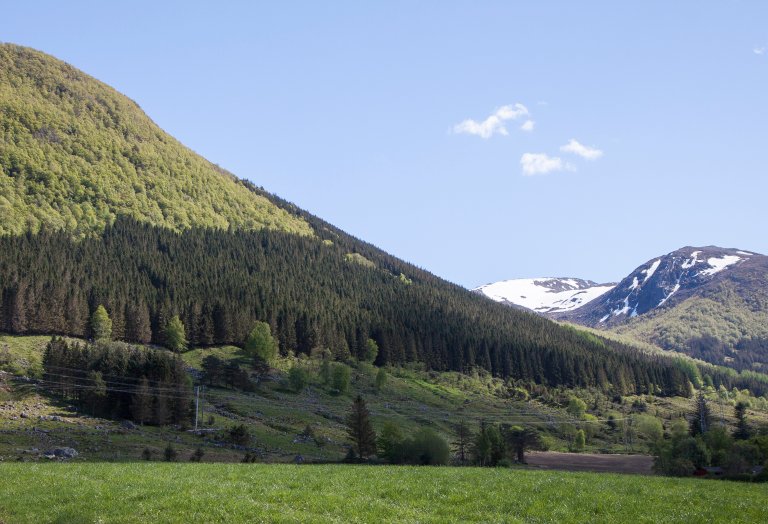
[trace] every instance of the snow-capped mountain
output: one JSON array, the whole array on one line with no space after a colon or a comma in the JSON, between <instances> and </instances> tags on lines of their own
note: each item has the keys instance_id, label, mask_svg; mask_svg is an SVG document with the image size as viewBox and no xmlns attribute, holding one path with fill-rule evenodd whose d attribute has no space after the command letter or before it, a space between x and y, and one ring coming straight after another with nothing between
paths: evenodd
<instances>
[{"instance_id":1,"label":"snow-capped mountain","mask_svg":"<svg viewBox=\"0 0 768 524\"><path fill-rule=\"evenodd\" d=\"M746 369L768 372L768 256L744 250L708 247L686 247L648 261L638 267L618 284L599 284L574 278L551 278L508 280L479 287L475 291L507 305L526 308L552 318L616 332L669 350L680 351L705 361L741 370Z\"/></svg>"},{"instance_id":2,"label":"snow-capped mountain","mask_svg":"<svg viewBox=\"0 0 768 524\"><path fill-rule=\"evenodd\" d=\"M743 265L756 258L765 259L763 255L746 251L710 246L706 247L687 247L653 259L640 266L602 297L578 309L566 313L557 317L588 325L606 327L622 323L627 320L663 307L669 307L697 293L704 286L736 271Z\"/></svg>"},{"instance_id":3,"label":"snow-capped mountain","mask_svg":"<svg viewBox=\"0 0 768 524\"><path fill-rule=\"evenodd\" d=\"M473 290L499 302L528 309L543 314L565 313L580 307L603 295L612 289L615 284L598 284L594 282L575 278L556 278L549 277L543 278L506 280L481 286Z\"/></svg>"}]
</instances>

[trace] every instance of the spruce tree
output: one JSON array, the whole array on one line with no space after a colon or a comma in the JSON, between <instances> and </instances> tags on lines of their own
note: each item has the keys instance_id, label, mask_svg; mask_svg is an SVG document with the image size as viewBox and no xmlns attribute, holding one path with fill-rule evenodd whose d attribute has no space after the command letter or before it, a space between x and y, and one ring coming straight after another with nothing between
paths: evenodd
<instances>
[{"instance_id":1,"label":"spruce tree","mask_svg":"<svg viewBox=\"0 0 768 524\"><path fill-rule=\"evenodd\" d=\"M745 402L741 401L736 404L735 409L735 415L737 419L737 425L736 430L733 435L734 439L741 440L746 440L750 438L751 434L751 430L747 421L746 414L746 410L749 405Z\"/></svg>"},{"instance_id":2,"label":"spruce tree","mask_svg":"<svg viewBox=\"0 0 768 524\"><path fill-rule=\"evenodd\" d=\"M353 403L351 410L346 419L347 433L353 444L353 448L359 458L364 459L376 453L376 445L377 437L370 420L370 414L363 398L359 394Z\"/></svg>"},{"instance_id":3,"label":"spruce tree","mask_svg":"<svg viewBox=\"0 0 768 524\"><path fill-rule=\"evenodd\" d=\"M707 432L711 426L711 412L703 392L699 392L696 401L693 417L690 422L690 434L694 436L707 433Z\"/></svg>"},{"instance_id":4,"label":"spruce tree","mask_svg":"<svg viewBox=\"0 0 768 524\"><path fill-rule=\"evenodd\" d=\"M462 420L456 427L455 439L453 445L460 464L465 465L468 458L469 448L472 438L471 432L466 422Z\"/></svg>"},{"instance_id":5,"label":"spruce tree","mask_svg":"<svg viewBox=\"0 0 768 524\"><path fill-rule=\"evenodd\" d=\"M148 379L144 375L136 388L132 399L131 410L133 419L140 424L143 424L151 418L152 412L152 397Z\"/></svg>"},{"instance_id":6,"label":"spruce tree","mask_svg":"<svg viewBox=\"0 0 768 524\"><path fill-rule=\"evenodd\" d=\"M529 449L541 449L543 445L540 434L535 430L531 428L526 428L519 426L513 426L510 428L506 428L504 432L509 449L515 454L515 459L518 463L525 464L525 451ZM583 430L580 430L582 440L584 436ZM577 434L577 440L579 439Z\"/></svg>"}]
</instances>

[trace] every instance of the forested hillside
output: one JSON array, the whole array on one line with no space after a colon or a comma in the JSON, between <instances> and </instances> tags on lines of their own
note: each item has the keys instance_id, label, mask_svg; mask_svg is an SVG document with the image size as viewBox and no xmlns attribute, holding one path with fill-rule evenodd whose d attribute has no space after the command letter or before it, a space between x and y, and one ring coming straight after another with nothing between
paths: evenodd
<instances>
[{"instance_id":1,"label":"forested hillside","mask_svg":"<svg viewBox=\"0 0 768 524\"><path fill-rule=\"evenodd\" d=\"M269 321L282 349L308 353L317 348L328 348L339 358L361 355L366 340L372 336L380 346L378 364L422 361L436 369L466 370L477 365L501 376L510 376L553 385L592 386L624 392L647 391L652 383L663 394L688 394L688 377L666 359L639 354L628 347L588 337L532 314L514 311L414 269L405 275L399 266L387 266L385 256L374 269L348 260L347 251L328 241L264 230L259 232L227 232L195 229L179 233L121 218L99 238L73 241L66 232L0 238L0 272L3 276L0 329L16 333L55 333L89 337L89 316L98 304L105 304L113 320L113 337L130 341L163 343L163 327L175 313L181 316L191 345L242 344L255 320Z\"/></svg>"},{"instance_id":2,"label":"forested hillside","mask_svg":"<svg viewBox=\"0 0 768 524\"><path fill-rule=\"evenodd\" d=\"M262 196L253 194L235 177L189 150L151 121L136 103L111 88L65 63L38 51L9 44L0 44L0 234L20 234L45 227L66 230L79 237L99 233L119 215L130 216L139 221L179 230L195 227L253 229L270 228L306 235L312 235L312 229L302 220L281 209Z\"/></svg>"},{"instance_id":3,"label":"forested hillside","mask_svg":"<svg viewBox=\"0 0 768 524\"><path fill-rule=\"evenodd\" d=\"M510 310L393 257L278 198L215 167L160 130L132 101L70 66L40 52L6 44L0 47L0 304L0 331L91 337L90 316L102 304L112 318L114 339L135 342L165 344L164 330L173 315L181 317L190 345L241 344L256 321L268 321L282 352L309 353L326 348L338 359L361 356L369 337L379 344L378 364L421 361L431 369L467 371L478 365L498 376L567 387L596 387L612 393L689 394L692 366L563 327L532 314ZM730 385L734 377L712 375Z\"/></svg>"}]
</instances>

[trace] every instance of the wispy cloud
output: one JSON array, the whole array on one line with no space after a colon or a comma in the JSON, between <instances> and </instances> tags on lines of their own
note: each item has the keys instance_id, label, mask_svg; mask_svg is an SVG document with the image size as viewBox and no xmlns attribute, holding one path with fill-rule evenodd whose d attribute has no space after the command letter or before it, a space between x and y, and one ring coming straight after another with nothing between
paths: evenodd
<instances>
[{"instance_id":1,"label":"wispy cloud","mask_svg":"<svg viewBox=\"0 0 768 524\"><path fill-rule=\"evenodd\" d=\"M533 120L527 119L519 128L523 131L529 132L533 131L535 126L535 122Z\"/></svg>"},{"instance_id":2,"label":"wispy cloud","mask_svg":"<svg viewBox=\"0 0 768 524\"><path fill-rule=\"evenodd\" d=\"M487 139L496 134L507 136L509 134L505 125L505 121L516 120L529 114L528 108L519 103L512 105L506 105L499 108L484 120L480 122L471 119L467 119L458 124L453 127L453 132L459 134L468 134L478 136L482 138Z\"/></svg>"},{"instance_id":3,"label":"wispy cloud","mask_svg":"<svg viewBox=\"0 0 768 524\"><path fill-rule=\"evenodd\" d=\"M599 149L589 147L579 143L576 139L571 139L568 143L560 147L560 151L575 154L587 160L595 160L603 156L603 151Z\"/></svg>"},{"instance_id":4,"label":"wispy cloud","mask_svg":"<svg viewBox=\"0 0 768 524\"><path fill-rule=\"evenodd\" d=\"M529 176L546 174L553 172L567 170L572 170L573 168L570 164L563 162L561 158L557 157L551 157L543 153L524 153L520 160L521 167L524 175Z\"/></svg>"},{"instance_id":5,"label":"wispy cloud","mask_svg":"<svg viewBox=\"0 0 768 524\"><path fill-rule=\"evenodd\" d=\"M758 46L753 48L753 53L757 55L764 55L768 49L767 50L766 46Z\"/></svg>"}]
</instances>

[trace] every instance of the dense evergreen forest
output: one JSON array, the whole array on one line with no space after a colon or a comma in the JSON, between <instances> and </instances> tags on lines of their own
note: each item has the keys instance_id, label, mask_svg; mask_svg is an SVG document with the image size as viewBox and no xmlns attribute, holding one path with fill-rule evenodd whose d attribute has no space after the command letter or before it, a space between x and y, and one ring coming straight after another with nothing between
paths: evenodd
<instances>
[{"instance_id":1,"label":"dense evergreen forest","mask_svg":"<svg viewBox=\"0 0 768 524\"><path fill-rule=\"evenodd\" d=\"M76 241L65 231L0 237L0 330L15 333L54 333L89 338L89 315L100 303L105 305L113 321L113 338L126 341L163 344L163 326L177 313L185 324L188 341L193 345L242 344L255 321L264 320L270 324L282 350L309 353L317 348L327 348L339 359L361 356L369 336L379 344L378 365L420 361L433 369L466 371L477 365L501 376L570 387L595 387L623 394L650 391L652 383L657 394L689 395L689 376L667 358L644 355L620 344L591 337L539 317L496 304L399 261L361 243L359 257L372 264L362 264L347 256L346 240L328 228L325 240L271 231L229 231L194 229L180 233L122 218L104 230L102 237Z\"/></svg>"},{"instance_id":2,"label":"dense evergreen forest","mask_svg":"<svg viewBox=\"0 0 768 524\"><path fill-rule=\"evenodd\" d=\"M45 388L84 407L91 415L131 419L137 422L164 425L168 423L182 424L188 421L192 398L190 381L186 368L181 358L167 351L146 349L117 342L100 341L96 343L86 344L70 342L55 336L46 347L43 360L44 373L42 384Z\"/></svg>"},{"instance_id":3,"label":"dense evergreen forest","mask_svg":"<svg viewBox=\"0 0 768 524\"><path fill-rule=\"evenodd\" d=\"M422 362L431 369L468 371L477 365L499 376L553 386L598 388L613 393L689 394L689 382L696 382L698 370L690 362L643 354L628 346L594 337L492 302L389 255L208 162L159 129L133 101L69 65L32 49L0 44L0 331L24 334L37 333L92 337L89 319L99 305L104 305L113 322L112 337L122 341L168 345L164 327L178 314L190 345L241 344L257 320L268 322L283 352L309 353L326 348L339 360L362 357L369 337L379 345L377 365ZM747 387L759 394L767 388L761 379L713 369L707 372L715 385Z\"/></svg>"}]
</instances>

